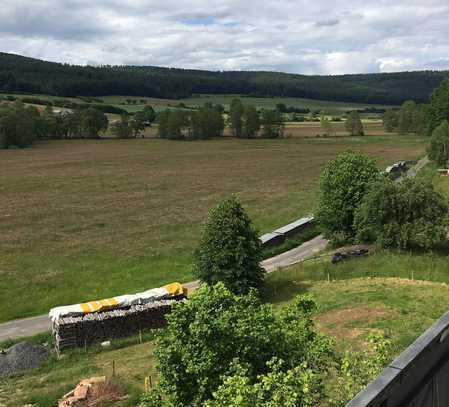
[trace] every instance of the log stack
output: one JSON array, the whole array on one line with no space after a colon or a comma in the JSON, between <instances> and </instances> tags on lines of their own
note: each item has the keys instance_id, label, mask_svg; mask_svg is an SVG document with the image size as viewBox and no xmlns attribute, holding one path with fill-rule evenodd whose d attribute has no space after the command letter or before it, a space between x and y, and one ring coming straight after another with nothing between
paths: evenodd
<instances>
[{"instance_id":1,"label":"log stack","mask_svg":"<svg viewBox=\"0 0 449 407\"><path fill-rule=\"evenodd\" d=\"M147 302L135 303L129 306L119 306L113 309L80 314L68 313L66 314L62 313L56 318L52 318L52 331L55 341L55 349L59 353L66 349L76 347L83 347L108 340L137 334L143 330L161 328L166 325L166 314L170 312L173 304L182 301L186 300L186 295L177 293L177 295L168 295L163 298L154 300Z\"/></svg>"}]
</instances>

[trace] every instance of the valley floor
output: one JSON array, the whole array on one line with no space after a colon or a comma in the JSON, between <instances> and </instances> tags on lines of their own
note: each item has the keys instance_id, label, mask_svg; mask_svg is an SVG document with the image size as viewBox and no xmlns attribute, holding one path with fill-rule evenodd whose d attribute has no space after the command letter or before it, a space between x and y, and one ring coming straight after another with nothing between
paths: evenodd
<instances>
[{"instance_id":1,"label":"valley floor","mask_svg":"<svg viewBox=\"0 0 449 407\"><path fill-rule=\"evenodd\" d=\"M260 232L266 232L313 211L319 173L326 162L340 152L350 149L374 156L381 168L401 159L416 159L424 153L426 140L412 136L367 136L359 137L265 140L218 139L199 142L173 142L159 139L54 141L37 143L28 150L0 150L0 188L2 199L0 214L0 322L45 313L53 306L138 291L176 280L183 282L191 280L192 253L198 241L201 226L210 208L232 193L238 195Z\"/></svg>"}]
</instances>

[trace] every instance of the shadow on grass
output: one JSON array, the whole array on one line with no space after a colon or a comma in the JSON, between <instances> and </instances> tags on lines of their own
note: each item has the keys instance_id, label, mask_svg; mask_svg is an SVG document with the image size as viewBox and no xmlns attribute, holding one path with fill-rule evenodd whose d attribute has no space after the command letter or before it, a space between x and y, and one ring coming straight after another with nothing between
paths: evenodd
<instances>
[{"instance_id":1,"label":"shadow on grass","mask_svg":"<svg viewBox=\"0 0 449 407\"><path fill-rule=\"evenodd\" d=\"M266 303L270 303L275 305L280 303L287 302L293 299L297 295L305 293L309 290L312 285L308 282L300 281L295 281L288 278L283 278L283 276L276 276L276 278L272 278L267 282L262 291L262 301Z\"/></svg>"}]
</instances>

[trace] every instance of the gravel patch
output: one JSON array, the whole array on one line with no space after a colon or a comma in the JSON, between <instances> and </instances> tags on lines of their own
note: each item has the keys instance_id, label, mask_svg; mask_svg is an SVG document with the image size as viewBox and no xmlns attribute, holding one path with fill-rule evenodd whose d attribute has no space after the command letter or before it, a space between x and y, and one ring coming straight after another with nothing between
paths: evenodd
<instances>
[{"instance_id":1,"label":"gravel patch","mask_svg":"<svg viewBox=\"0 0 449 407\"><path fill-rule=\"evenodd\" d=\"M6 377L22 371L39 367L44 362L49 358L49 351L43 346L34 344L27 342L21 342L1 352L0 353L0 377Z\"/></svg>"}]
</instances>

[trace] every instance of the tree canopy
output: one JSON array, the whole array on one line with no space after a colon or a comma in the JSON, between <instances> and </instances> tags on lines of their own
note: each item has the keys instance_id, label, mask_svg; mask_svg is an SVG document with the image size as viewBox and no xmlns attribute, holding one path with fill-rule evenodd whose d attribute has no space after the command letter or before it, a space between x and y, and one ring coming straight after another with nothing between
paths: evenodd
<instances>
[{"instance_id":1,"label":"tree canopy","mask_svg":"<svg viewBox=\"0 0 449 407\"><path fill-rule=\"evenodd\" d=\"M196 277L210 285L221 281L232 291L236 293L245 293L251 288L260 288L263 284L265 271L259 264L262 256L261 245L257 232L254 228L250 219L236 197L232 196L219 204L209 212L208 218L203 228L199 246L195 253L194 272Z\"/></svg>"},{"instance_id":2,"label":"tree canopy","mask_svg":"<svg viewBox=\"0 0 449 407\"><path fill-rule=\"evenodd\" d=\"M333 356L332 341L315 331L312 317L317 304L307 295L299 296L279 313L275 313L271 305L263 305L253 291L243 297L235 295L220 283L212 287L203 286L192 295L187 302L177 304L168 318L168 327L160 335L155 352L159 381L157 388L144 397L143 405L147 407L164 406L220 406L224 405L261 406L299 405L312 406L322 397L322 387L328 360ZM262 399L273 404L249 403ZM232 404L219 404L230 400ZM238 395L242 388L244 394Z\"/></svg>"},{"instance_id":3,"label":"tree canopy","mask_svg":"<svg viewBox=\"0 0 449 407\"><path fill-rule=\"evenodd\" d=\"M363 124L362 123L358 111L354 110L349 115L345 123L345 127L347 132L352 136L363 136L364 134Z\"/></svg>"},{"instance_id":4,"label":"tree canopy","mask_svg":"<svg viewBox=\"0 0 449 407\"><path fill-rule=\"evenodd\" d=\"M272 110L264 109L261 114L262 132L262 137L271 139L274 138L278 138L283 136L284 125L282 115L278 110Z\"/></svg>"},{"instance_id":5,"label":"tree canopy","mask_svg":"<svg viewBox=\"0 0 449 407\"><path fill-rule=\"evenodd\" d=\"M239 98L234 98L231 102L230 106L229 117L229 125L232 130L234 137L241 137L242 135L243 120L244 106Z\"/></svg>"},{"instance_id":6,"label":"tree canopy","mask_svg":"<svg viewBox=\"0 0 449 407\"><path fill-rule=\"evenodd\" d=\"M360 206L356 213L355 220L355 228L357 232L357 238L362 241L372 241L383 247L390 247L402 249L420 248L428 250L440 244L446 240L446 231L448 207L446 200L441 194L435 191L431 183L415 179L407 179L401 182L394 182L386 177L378 180L371 185Z\"/></svg>"},{"instance_id":7,"label":"tree canopy","mask_svg":"<svg viewBox=\"0 0 449 407\"><path fill-rule=\"evenodd\" d=\"M426 126L428 136L431 136L434 130L445 120L449 120L449 78L440 84L436 89L434 89L431 96L429 105L427 106L425 114L427 127Z\"/></svg>"},{"instance_id":8,"label":"tree canopy","mask_svg":"<svg viewBox=\"0 0 449 407\"><path fill-rule=\"evenodd\" d=\"M449 159L449 122L445 120L433 131L428 150L428 155L430 159L440 166L447 167Z\"/></svg>"},{"instance_id":9,"label":"tree canopy","mask_svg":"<svg viewBox=\"0 0 449 407\"><path fill-rule=\"evenodd\" d=\"M33 142L40 117L39 112L33 107L26 107L23 103L15 103L13 107L5 108L0 116L0 148L8 148L11 146L16 146L20 148L29 147Z\"/></svg>"},{"instance_id":10,"label":"tree canopy","mask_svg":"<svg viewBox=\"0 0 449 407\"><path fill-rule=\"evenodd\" d=\"M329 162L321 173L319 191L319 201L316 216L326 235L331 238L335 238L339 235L343 240L353 237L355 233L353 226L355 212L359 206L370 182L378 178L379 172L375 164L374 160L361 154L349 151L341 154Z\"/></svg>"}]
</instances>

